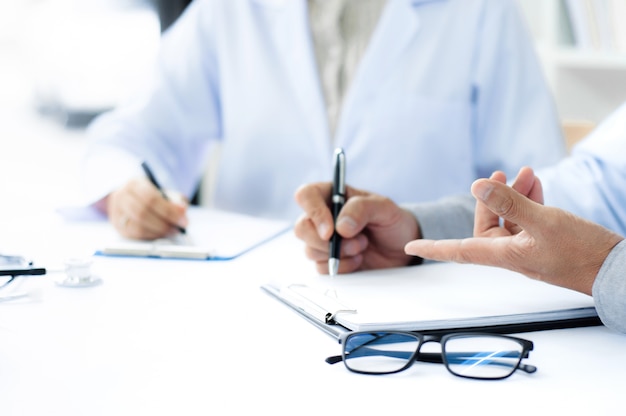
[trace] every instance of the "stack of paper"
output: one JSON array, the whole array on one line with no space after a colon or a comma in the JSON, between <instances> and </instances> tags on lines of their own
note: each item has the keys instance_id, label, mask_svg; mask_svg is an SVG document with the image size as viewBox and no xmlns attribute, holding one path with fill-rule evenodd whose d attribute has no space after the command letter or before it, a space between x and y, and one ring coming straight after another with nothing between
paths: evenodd
<instances>
[{"instance_id":1,"label":"stack of paper","mask_svg":"<svg viewBox=\"0 0 626 416\"><path fill-rule=\"evenodd\" d=\"M283 285L265 285L264 289L312 320L327 326L339 325L349 330L393 329L432 332L447 330L470 329L474 330L489 329L501 332L515 332L582 325L595 325L599 323L592 298L583 294L530 279L520 274L501 269L481 266L452 264L433 264L387 270L371 271L339 276L332 279L325 276L305 282Z\"/></svg>"}]
</instances>

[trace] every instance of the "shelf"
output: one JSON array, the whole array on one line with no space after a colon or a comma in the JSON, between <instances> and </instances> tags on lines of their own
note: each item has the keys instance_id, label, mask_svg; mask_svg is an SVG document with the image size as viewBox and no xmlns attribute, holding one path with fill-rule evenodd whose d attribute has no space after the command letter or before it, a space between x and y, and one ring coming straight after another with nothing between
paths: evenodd
<instances>
[{"instance_id":1,"label":"shelf","mask_svg":"<svg viewBox=\"0 0 626 416\"><path fill-rule=\"evenodd\" d=\"M609 70L626 71L626 53L591 51L586 51L570 47L572 48L561 48L556 51L554 63L562 68L577 69L600 70Z\"/></svg>"},{"instance_id":2,"label":"shelf","mask_svg":"<svg viewBox=\"0 0 626 416\"><path fill-rule=\"evenodd\" d=\"M553 93L559 114L562 120L587 120L598 124L616 109L619 105L626 101L626 52L622 51L616 46L616 50L594 50L574 47L573 35L566 11L564 0L518 0L528 22L528 26L535 41L535 45L550 87Z\"/></svg>"}]
</instances>

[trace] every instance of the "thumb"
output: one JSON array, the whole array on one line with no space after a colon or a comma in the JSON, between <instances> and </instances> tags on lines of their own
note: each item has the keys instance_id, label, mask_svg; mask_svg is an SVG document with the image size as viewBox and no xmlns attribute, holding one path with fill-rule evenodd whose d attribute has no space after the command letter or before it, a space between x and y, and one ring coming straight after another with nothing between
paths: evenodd
<instances>
[{"instance_id":1,"label":"thumb","mask_svg":"<svg viewBox=\"0 0 626 416\"><path fill-rule=\"evenodd\" d=\"M472 186L471 191L475 198L482 203L494 213L503 219L518 225L525 229L531 229L542 222L542 211L545 207L533 201L506 185L497 181L488 179L478 179Z\"/></svg>"}]
</instances>

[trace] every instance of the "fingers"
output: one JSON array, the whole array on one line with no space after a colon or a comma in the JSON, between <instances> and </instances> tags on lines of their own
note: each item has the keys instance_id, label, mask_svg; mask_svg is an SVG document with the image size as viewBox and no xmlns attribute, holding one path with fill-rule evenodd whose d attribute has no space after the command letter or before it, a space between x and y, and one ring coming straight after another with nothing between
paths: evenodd
<instances>
[{"instance_id":1,"label":"fingers","mask_svg":"<svg viewBox=\"0 0 626 416\"><path fill-rule=\"evenodd\" d=\"M319 273L328 275L329 241L321 239L314 225L306 215L302 215L298 220L294 228L294 232L298 238L305 242L305 254L307 258L316 262L316 267ZM339 273L347 273L352 272L358 269L362 263L362 252L368 247L368 240L364 235L360 234L352 238L344 238L341 243L340 264Z\"/></svg>"},{"instance_id":2,"label":"fingers","mask_svg":"<svg viewBox=\"0 0 626 416\"><path fill-rule=\"evenodd\" d=\"M538 203L543 205L544 203L544 199L542 186L541 182L539 178L535 176L535 180L534 185L530 191L528 195L528 198Z\"/></svg>"},{"instance_id":3,"label":"fingers","mask_svg":"<svg viewBox=\"0 0 626 416\"><path fill-rule=\"evenodd\" d=\"M542 223L541 219L543 206L529 199L513 189L502 183L495 180L487 179L479 179L473 183L471 190L472 194L496 215L521 227L526 230L531 230L535 229Z\"/></svg>"},{"instance_id":4,"label":"fingers","mask_svg":"<svg viewBox=\"0 0 626 416\"><path fill-rule=\"evenodd\" d=\"M322 260L323 256L328 260L328 240L321 237L318 228L310 217L303 213L300 218L296 222L294 226L294 233L296 237L305 242L307 249L311 251L311 253L317 252L322 253L318 256L306 254L312 260Z\"/></svg>"},{"instance_id":5,"label":"fingers","mask_svg":"<svg viewBox=\"0 0 626 416\"><path fill-rule=\"evenodd\" d=\"M347 200L338 217L336 226L329 206L331 197L332 187L331 183L316 183L303 186L297 190L295 197L296 201L304 210L302 217L297 221L295 229L297 236L306 241L314 241L311 232L316 232L319 238L318 245L320 241L329 241L335 228L343 238L351 238L357 235L375 216L377 208L373 205L382 202L389 204L389 200L346 186ZM367 197L372 199L358 199L361 197Z\"/></svg>"},{"instance_id":6,"label":"fingers","mask_svg":"<svg viewBox=\"0 0 626 416\"><path fill-rule=\"evenodd\" d=\"M328 205L333 186L329 183L315 183L302 186L295 192L295 199L298 204L303 209L304 213L300 220L296 224L295 232L298 237L306 241L313 240L311 234L314 229L321 240L329 240L333 232L334 224L331 212Z\"/></svg>"},{"instance_id":7,"label":"fingers","mask_svg":"<svg viewBox=\"0 0 626 416\"><path fill-rule=\"evenodd\" d=\"M484 204L479 200L477 200L475 212L474 231L474 237L493 236L493 234L498 234L507 231L500 229L500 217L492 211ZM506 183L506 175L500 171L496 171L491 175L490 179L502 183Z\"/></svg>"},{"instance_id":8,"label":"fingers","mask_svg":"<svg viewBox=\"0 0 626 416\"><path fill-rule=\"evenodd\" d=\"M296 222L294 228L295 235L305 243L305 253L308 258L316 262L316 267L319 273L328 274L329 242L335 227L331 211L329 207L332 188L331 183L315 183L303 186L296 191L295 198L297 203L303 208L304 212ZM364 227L368 224L367 218L363 219L359 206L370 201L358 199L369 194L346 186L347 200L337 219L337 230L342 237L339 273L347 273L357 270L363 264L363 253L369 245L369 240L362 232ZM358 224L355 218L359 218Z\"/></svg>"},{"instance_id":9,"label":"fingers","mask_svg":"<svg viewBox=\"0 0 626 416\"><path fill-rule=\"evenodd\" d=\"M528 254L532 251L532 244L529 244L527 239L519 240L516 236L485 238L470 238L458 240L416 240L408 243L405 247L405 253L437 261L475 264L496 267L500 267L519 272L527 272L528 258L534 257Z\"/></svg>"},{"instance_id":10,"label":"fingers","mask_svg":"<svg viewBox=\"0 0 626 416\"><path fill-rule=\"evenodd\" d=\"M520 170L512 186L516 191L534 201L543 204L543 193L541 183L539 179L531 168L527 167L520 168Z\"/></svg>"},{"instance_id":11,"label":"fingers","mask_svg":"<svg viewBox=\"0 0 626 416\"><path fill-rule=\"evenodd\" d=\"M137 178L118 190L111 193L107 199L107 210L110 220L116 229L124 236L136 239L152 239L164 237L177 232L177 226L186 227L188 221L186 215L186 202L173 202L164 198L158 190L144 178Z\"/></svg>"},{"instance_id":12,"label":"fingers","mask_svg":"<svg viewBox=\"0 0 626 416\"><path fill-rule=\"evenodd\" d=\"M412 259L404 253L403 249L406 242L420 237L419 228L417 220L413 214L403 209L388 198L372 194L363 194L350 197L341 212L337 224L337 230L343 237L341 252L340 273L344 272L344 260L346 256L351 258L349 271L356 267L360 270L365 270L404 266L410 263Z\"/></svg>"},{"instance_id":13,"label":"fingers","mask_svg":"<svg viewBox=\"0 0 626 416\"><path fill-rule=\"evenodd\" d=\"M469 239L445 240L415 240L406 244L405 249L405 253L411 255L438 261L492 265L501 257L497 250L497 244L493 244L496 239L488 238L467 238Z\"/></svg>"},{"instance_id":14,"label":"fingers","mask_svg":"<svg viewBox=\"0 0 626 416\"><path fill-rule=\"evenodd\" d=\"M329 255L329 240L333 232L334 226L332 215L328 205L332 188L330 183L316 183L304 185L298 189L295 194L295 199L304 212L296 222L294 226L294 232L297 237L305 243L305 253L307 257L317 263L317 268L320 273L328 273L328 268L327 263Z\"/></svg>"},{"instance_id":15,"label":"fingers","mask_svg":"<svg viewBox=\"0 0 626 416\"><path fill-rule=\"evenodd\" d=\"M417 220L411 215L407 216L405 211L388 198L379 195L367 193L356 193L348 196L349 198L338 216L336 226L337 230L343 237L350 238L361 232L366 228L371 232L375 232L382 228L391 230L397 228L405 227L416 228L410 233L413 239L417 232ZM409 218L410 222L405 221Z\"/></svg>"},{"instance_id":16,"label":"fingers","mask_svg":"<svg viewBox=\"0 0 626 416\"><path fill-rule=\"evenodd\" d=\"M363 255L351 257L342 258L339 265L338 274L345 274L354 272L360 269L363 262ZM328 260L316 262L316 269L319 274L329 274L328 267Z\"/></svg>"},{"instance_id":17,"label":"fingers","mask_svg":"<svg viewBox=\"0 0 626 416\"><path fill-rule=\"evenodd\" d=\"M476 208L474 231L474 236L480 236L484 237L491 236L501 236L515 234L521 231L519 225L505 217L504 227L500 227L500 216L493 211L486 205L478 201ZM519 172L512 186L512 188L520 194L538 203L543 203L543 195L541 183L539 179L531 168L527 167L523 167ZM502 183L506 183L506 176L501 172L498 171L493 173L490 179Z\"/></svg>"}]
</instances>

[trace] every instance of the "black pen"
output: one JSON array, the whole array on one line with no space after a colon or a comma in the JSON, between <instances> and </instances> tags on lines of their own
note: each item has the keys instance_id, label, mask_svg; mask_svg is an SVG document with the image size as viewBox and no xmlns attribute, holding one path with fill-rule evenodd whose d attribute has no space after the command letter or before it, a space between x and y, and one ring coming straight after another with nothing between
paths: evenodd
<instances>
[{"instance_id":1,"label":"black pen","mask_svg":"<svg viewBox=\"0 0 626 416\"><path fill-rule=\"evenodd\" d=\"M160 185L146 162L144 161L141 165L145 173L149 180L159 191L165 200L169 200L169 199L163 189ZM180 226L176 225L176 227L179 231L180 233L185 234L186 234L186 229Z\"/></svg>"},{"instance_id":2,"label":"black pen","mask_svg":"<svg viewBox=\"0 0 626 416\"><path fill-rule=\"evenodd\" d=\"M330 240L329 249L330 254L328 263L329 267L329 275L334 276L338 273L340 257L341 236L336 231L336 220L345 202L346 193L345 188L345 181L346 159L343 148L336 148L334 155L334 174L333 179L332 202L333 219L334 229L333 234Z\"/></svg>"}]
</instances>

